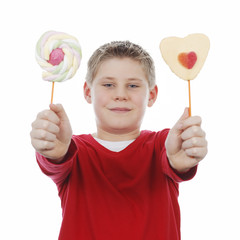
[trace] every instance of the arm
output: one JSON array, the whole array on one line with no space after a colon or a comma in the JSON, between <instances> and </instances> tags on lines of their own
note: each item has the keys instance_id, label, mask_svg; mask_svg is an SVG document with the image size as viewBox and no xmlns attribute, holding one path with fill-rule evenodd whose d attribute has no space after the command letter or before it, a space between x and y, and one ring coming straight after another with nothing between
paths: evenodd
<instances>
[{"instance_id":1,"label":"arm","mask_svg":"<svg viewBox=\"0 0 240 240\"><path fill-rule=\"evenodd\" d=\"M207 142L205 138L205 133L201 127L201 118L197 116L191 117L188 116L188 109L186 108L182 116L170 131L166 140L165 145L168 159L171 166L173 168L179 172L186 172L195 166L206 156L207 152Z\"/></svg>"},{"instance_id":2,"label":"arm","mask_svg":"<svg viewBox=\"0 0 240 240\"><path fill-rule=\"evenodd\" d=\"M54 163L61 163L68 150L70 143L71 143L72 131L70 123L62 105L58 104L57 105L51 104L50 106L50 110L45 110L39 113L36 119L32 124L32 130L30 134L31 138L31 142L36 151L43 156L47 158Z\"/></svg>"}]
</instances>

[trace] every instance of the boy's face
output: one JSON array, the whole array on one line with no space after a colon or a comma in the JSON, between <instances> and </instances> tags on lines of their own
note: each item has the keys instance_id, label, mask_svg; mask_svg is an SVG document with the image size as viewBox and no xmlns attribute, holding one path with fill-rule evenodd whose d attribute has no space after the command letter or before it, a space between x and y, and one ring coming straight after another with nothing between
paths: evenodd
<instances>
[{"instance_id":1,"label":"boy's face","mask_svg":"<svg viewBox=\"0 0 240 240\"><path fill-rule=\"evenodd\" d=\"M140 63L129 58L112 58L103 62L100 66L93 81L91 88L85 84L84 89L85 97L88 102L93 104L95 113L98 132L106 132L112 134L127 134L135 131L139 132L142 120L147 106L152 106L156 99L157 95L157 87L156 87L150 91L146 75L141 66Z\"/></svg>"}]
</instances>

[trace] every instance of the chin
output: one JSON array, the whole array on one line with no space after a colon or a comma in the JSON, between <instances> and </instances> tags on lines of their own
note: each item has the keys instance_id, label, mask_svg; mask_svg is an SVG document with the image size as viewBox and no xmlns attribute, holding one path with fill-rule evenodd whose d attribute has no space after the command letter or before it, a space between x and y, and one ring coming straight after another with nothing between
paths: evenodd
<instances>
[{"instance_id":1,"label":"chin","mask_svg":"<svg viewBox=\"0 0 240 240\"><path fill-rule=\"evenodd\" d=\"M111 125L113 126L109 126L109 128L107 128L115 132L127 132L131 131L132 127L121 125L122 126L116 125Z\"/></svg>"},{"instance_id":2,"label":"chin","mask_svg":"<svg viewBox=\"0 0 240 240\"><path fill-rule=\"evenodd\" d=\"M109 131L116 133L121 134L129 133L135 131L135 130L140 128L139 126L135 125L118 124L112 124L114 125L109 125L108 127Z\"/></svg>"}]
</instances>

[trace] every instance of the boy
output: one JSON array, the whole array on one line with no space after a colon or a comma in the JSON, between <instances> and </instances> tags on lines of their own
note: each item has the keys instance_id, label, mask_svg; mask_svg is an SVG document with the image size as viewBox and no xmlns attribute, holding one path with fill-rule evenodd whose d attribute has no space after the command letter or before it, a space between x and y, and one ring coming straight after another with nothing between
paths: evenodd
<instances>
[{"instance_id":1,"label":"boy","mask_svg":"<svg viewBox=\"0 0 240 240\"><path fill-rule=\"evenodd\" d=\"M97 49L89 60L86 81L84 85L84 95L87 102L92 104L95 112L97 130L95 134L72 136L72 131L67 115L61 105L50 105L50 109L39 113L32 125L31 137L33 146L37 152L37 160L41 170L55 182L58 188L63 212L63 219L59 237L59 240L160 240L180 240L180 212L178 202L178 182L191 179L196 173L197 165L205 156L207 152L207 143L204 132L201 128L201 117L188 117L188 108L170 131L166 129L160 132L140 131L141 123L147 106L151 107L156 100L158 91L155 81L154 64L148 53L139 46L127 41L106 44Z\"/></svg>"}]
</instances>

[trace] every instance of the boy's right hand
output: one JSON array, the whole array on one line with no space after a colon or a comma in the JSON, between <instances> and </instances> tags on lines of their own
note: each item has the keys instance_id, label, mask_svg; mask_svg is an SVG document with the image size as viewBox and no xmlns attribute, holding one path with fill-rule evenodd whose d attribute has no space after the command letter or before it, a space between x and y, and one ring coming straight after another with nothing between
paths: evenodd
<instances>
[{"instance_id":1,"label":"boy's right hand","mask_svg":"<svg viewBox=\"0 0 240 240\"><path fill-rule=\"evenodd\" d=\"M71 125L63 107L61 104L53 105L55 104L50 104L50 110L45 110L39 113L36 119L32 124L32 130L30 134L31 138L31 142L36 151L45 157L51 159L55 162L60 162L64 157L68 150L71 141L72 133Z\"/></svg>"}]
</instances>

